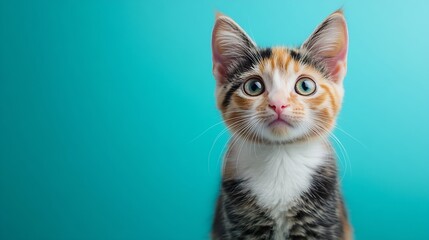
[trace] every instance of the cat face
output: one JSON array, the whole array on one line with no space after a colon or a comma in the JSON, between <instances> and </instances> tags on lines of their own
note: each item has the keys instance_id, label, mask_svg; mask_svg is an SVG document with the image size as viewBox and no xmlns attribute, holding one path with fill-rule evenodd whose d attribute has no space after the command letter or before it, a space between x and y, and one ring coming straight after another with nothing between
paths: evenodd
<instances>
[{"instance_id":1,"label":"cat face","mask_svg":"<svg viewBox=\"0 0 429 240\"><path fill-rule=\"evenodd\" d=\"M299 48L276 47L272 48L258 48L246 33L231 19L222 15L217 16L212 38L213 62L213 72L216 79L216 93L218 106L227 125L234 135L256 142L281 143L288 143L326 135L332 129L341 106L343 95L343 79L346 73L347 45L348 39L346 23L341 10L330 15Z\"/></svg>"}]
</instances>

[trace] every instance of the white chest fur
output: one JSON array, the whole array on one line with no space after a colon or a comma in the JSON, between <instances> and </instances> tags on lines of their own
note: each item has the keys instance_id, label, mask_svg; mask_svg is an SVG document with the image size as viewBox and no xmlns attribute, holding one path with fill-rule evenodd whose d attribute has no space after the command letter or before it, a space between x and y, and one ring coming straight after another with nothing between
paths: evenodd
<instances>
[{"instance_id":1,"label":"white chest fur","mask_svg":"<svg viewBox=\"0 0 429 240\"><path fill-rule=\"evenodd\" d=\"M228 165L234 168L235 176L241 179L245 179L247 186L256 196L257 201L260 206L271 210L274 218L277 218L279 213L286 211L294 199L298 197L310 187L313 175L318 166L322 164L327 154L327 148L322 140L316 140L311 142L291 144L282 146L270 145L263 145L246 142L240 142L234 145L228 160Z\"/></svg>"}]
</instances>

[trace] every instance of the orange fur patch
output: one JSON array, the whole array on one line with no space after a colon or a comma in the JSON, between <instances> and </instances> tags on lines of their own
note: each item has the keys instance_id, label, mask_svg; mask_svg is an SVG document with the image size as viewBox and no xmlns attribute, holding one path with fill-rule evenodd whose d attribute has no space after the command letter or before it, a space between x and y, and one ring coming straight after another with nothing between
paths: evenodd
<instances>
[{"instance_id":1,"label":"orange fur patch","mask_svg":"<svg viewBox=\"0 0 429 240\"><path fill-rule=\"evenodd\" d=\"M300 64L296 61L292 61L294 62L294 71L297 72L299 71Z\"/></svg>"},{"instance_id":2,"label":"orange fur patch","mask_svg":"<svg viewBox=\"0 0 429 240\"><path fill-rule=\"evenodd\" d=\"M321 95L313 98L311 98L307 100L310 104L310 108L314 110L318 108L320 105L324 103L326 99L326 95L324 94Z\"/></svg>"},{"instance_id":3,"label":"orange fur patch","mask_svg":"<svg viewBox=\"0 0 429 240\"><path fill-rule=\"evenodd\" d=\"M352 240L353 238L353 232L347 217L347 213L345 211L344 203L342 202L340 202L339 210L340 218L343 228L343 240Z\"/></svg>"},{"instance_id":4,"label":"orange fur patch","mask_svg":"<svg viewBox=\"0 0 429 240\"><path fill-rule=\"evenodd\" d=\"M251 109L253 102L252 100L248 99L242 97L237 94L234 94L232 97L233 100L237 106L241 109L247 110Z\"/></svg>"},{"instance_id":5,"label":"orange fur patch","mask_svg":"<svg viewBox=\"0 0 429 240\"><path fill-rule=\"evenodd\" d=\"M336 114L337 113L339 109L337 101L337 97L335 96L334 95L331 90L327 85L320 85L320 87L324 89L327 93L329 96L332 107L334 114Z\"/></svg>"},{"instance_id":6,"label":"orange fur patch","mask_svg":"<svg viewBox=\"0 0 429 240\"><path fill-rule=\"evenodd\" d=\"M292 59L288 52L287 48L281 47L274 47L276 48L272 48L272 53L270 58L266 59L265 59L260 63L258 67L261 73L265 71L267 66L271 69L277 68L278 69L282 70L286 70L288 67Z\"/></svg>"}]
</instances>

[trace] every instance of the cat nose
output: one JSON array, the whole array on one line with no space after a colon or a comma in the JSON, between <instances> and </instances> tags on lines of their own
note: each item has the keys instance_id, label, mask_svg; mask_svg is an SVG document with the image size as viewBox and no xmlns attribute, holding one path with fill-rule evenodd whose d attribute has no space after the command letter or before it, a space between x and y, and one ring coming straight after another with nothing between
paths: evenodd
<instances>
[{"instance_id":1,"label":"cat nose","mask_svg":"<svg viewBox=\"0 0 429 240\"><path fill-rule=\"evenodd\" d=\"M275 111L278 115L280 115L284 109L288 107L290 105L280 102L273 102L269 104L269 107Z\"/></svg>"}]
</instances>

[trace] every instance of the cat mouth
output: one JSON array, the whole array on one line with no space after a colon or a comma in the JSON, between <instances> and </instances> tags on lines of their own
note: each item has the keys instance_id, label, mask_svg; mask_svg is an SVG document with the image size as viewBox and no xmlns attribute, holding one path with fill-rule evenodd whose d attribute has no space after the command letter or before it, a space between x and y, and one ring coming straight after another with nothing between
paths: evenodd
<instances>
[{"instance_id":1,"label":"cat mouth","mask_svg":"<svg viewBox=\"0 0 429 240\"><path fill-rule=\"evenodd\" d=\"M283 119L284 118L279 117L278 118L272 121L267 125L270 127L280 127L284 126L293 127L288 121Z\"/></svg>"}]
</instances>

